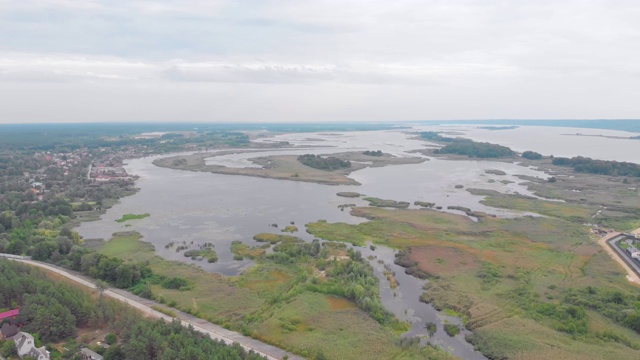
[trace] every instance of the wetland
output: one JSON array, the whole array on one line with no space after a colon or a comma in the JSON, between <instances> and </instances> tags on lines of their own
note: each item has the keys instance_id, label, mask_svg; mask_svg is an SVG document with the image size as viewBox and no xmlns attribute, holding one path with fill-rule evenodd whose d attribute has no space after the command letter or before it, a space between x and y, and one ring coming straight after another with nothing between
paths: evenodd
<instances>
[{"instance_id":1,"label":"wetland","mask_svg":"<svg viewBox=\"0 0 640 360\"><path fill-rule=\"evenodd\" d=\"M577 330L561 328L562 310L554 308L551 316L539 309L559 302L571 287L590 284L632 295L634 290L614 271L604 270L612 264L592 241L586 222L628 228L638 225L637 200L622 179L577 174L544 161L516 158L481 160L428 153L436 144L416 139L411 131L394 130L344 133L285 134L259 139L261 144L288 142L292 148L257 148L249 151L179 154L129 160L127 171L138 176L139 193L122 199L97 221L82 223L76 230L86 239L112 239L102 246L108 255L131 256L117 250L118 243L140 248L136 261L148 261L157 273L177 273L196 283L194 289L182 292L154 287L154 292L178 306L302 355L345 358L344 349L368 351L363 344L379 341L386 349L376 348L370 358L411 358L455 356L470 359L492 358L509 357L536 358L540 354L576 359L589 354L603 358L614 352L620 359L637 357L638 335L597 311L590 310L572 320ZM304 154L329 155L351 162L353 167L329 172L300 165L297 157ZM362 291L371 291L368 301L349 291L342 272L362 273ZM517 128L498 131L451 127L470 139L483 130L507 139ZM187 243L200 252L193 258L175 251L169 244ZM397 340L402 332L405 340L416 336L438 349ZM142 235L141 241L112 234L132 230ZM116 221L134 213L151 215L122 223ZM542 145L524 149L550 154ZM201 261L213 252L217 261ZM595 339L603 344L597 349L589 344ZM343 344L335 348L324 345L333 341ZM380 149L382 156L363 154ZM602 337L603 333L614 334L618 340ZM212 291L222 295L207 300ZM312 245L319 237L317 253ZM557 339L545 344L544 338Z\"/></svg>"}]
</instances>

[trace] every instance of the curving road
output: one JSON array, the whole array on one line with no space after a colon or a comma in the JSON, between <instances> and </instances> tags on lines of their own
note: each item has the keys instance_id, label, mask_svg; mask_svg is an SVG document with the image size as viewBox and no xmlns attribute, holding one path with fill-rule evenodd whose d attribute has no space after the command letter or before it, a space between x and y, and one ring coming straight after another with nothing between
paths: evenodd
<instances>
[{"instance_id":1,"label":"curving road","mask_svg":"<svg viewBox=\"0 0 640 360\"><path fill-rule=\"evenodd\" d=\"M216 340L221 340L228 344L236 342L247 350L251 350L264 356L271 360L281 360L285 355L292 360L303 360L303 358L290 354L278 348L229 330L204 320L182 312L176 309L171 309L176 313L177 317L185 327L192 326L195 330L205 334ZM172 321L173 318L157 311L150 307L156 305L161 306L160 304L152 300L141 298L123 290L110 288L103 292L103 294L120 301L124 302L133 307L146 314L156 318L161 318L167 321ZM2 257L34 266L56 273L87 287L93 289L97 288L91 279L77 274L74 274L67 270L56 266L28 259L29 258L13 255L0 253L0 257Z\"/></svg>"}]
</instances>

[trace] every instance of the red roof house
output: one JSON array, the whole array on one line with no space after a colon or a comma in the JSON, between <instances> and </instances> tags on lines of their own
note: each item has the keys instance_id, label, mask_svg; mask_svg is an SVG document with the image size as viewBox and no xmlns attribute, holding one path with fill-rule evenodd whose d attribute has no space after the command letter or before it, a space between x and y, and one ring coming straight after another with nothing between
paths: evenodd
<instances>
[{"instance_id":1,"label":"red roof house","mask_svg":"<svg viewBox=\"0 0 640 360\"><path fill-rule=\"evenodd\" d=\"M15 309L0 313L0 321L8 318L12 318L18 316L20 313L20 309L18 308L16 309Z\"/></svg>"}]
</instances>

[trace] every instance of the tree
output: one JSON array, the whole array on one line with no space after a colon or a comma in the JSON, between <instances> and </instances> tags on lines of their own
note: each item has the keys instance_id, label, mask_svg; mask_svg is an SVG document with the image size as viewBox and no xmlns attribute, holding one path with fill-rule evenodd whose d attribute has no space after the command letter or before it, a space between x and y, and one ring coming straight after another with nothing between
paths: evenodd
<instances>
[{"instance_id":1,"label":"tree","mask_svg":"<svg viewBox=\"0 0 640 360\"><path fill-rule=\"evenodd\" d=\"M108 284L105 282L101 280L97 280L95 285L97 290L99 291L101 296L108 288Z\"/></svg>"}]
</instances>

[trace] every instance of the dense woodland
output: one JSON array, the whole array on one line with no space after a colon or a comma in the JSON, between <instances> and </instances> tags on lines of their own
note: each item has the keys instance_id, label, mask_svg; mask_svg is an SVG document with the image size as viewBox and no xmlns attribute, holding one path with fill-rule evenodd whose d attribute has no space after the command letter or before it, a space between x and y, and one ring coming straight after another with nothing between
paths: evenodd
<instances>
[{"instance_id":1,"label":"dense woodland","mask_svg":"<svg viewBox=\"0 0 640 360\"><path fill-rule=\"evenodd\" d=\"M297 159L303 164L310 167L322 170L330 171L335 170L351 167L351 162L349 161L339 159L335 157L323 157L319 155L309 154L300 155Z\"/></svg>"},{"instance_id":2,"label":"dense woodland","mask_svg":"<svg viewBox=\"0 0 640 360\"><path fill-rule=\"evenodd\" d=\"M578 172L588 173L601 175L618 176L640 177L640 165L627 162L596 160L580 156L571 158L556 157L552 161L553 165L570 167L574 170Z\"/></svg>"}]
</instances>

